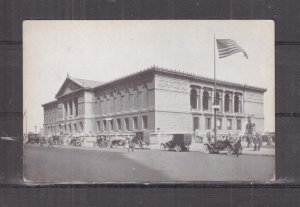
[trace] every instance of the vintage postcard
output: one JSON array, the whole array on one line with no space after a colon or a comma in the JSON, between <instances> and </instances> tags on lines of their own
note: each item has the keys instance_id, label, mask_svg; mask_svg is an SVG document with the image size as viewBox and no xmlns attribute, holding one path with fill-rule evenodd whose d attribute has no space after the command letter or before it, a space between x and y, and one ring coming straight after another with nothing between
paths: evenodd
<instances>
[{"instance_id":1,"label":"vintage postcard","mask_svg":"<svg viewBox=\"0 0 300 207\"><path fill-rule=\"evenodd\" d=\"M36 183L83 183L182 182L220 181L229 182L272 182L275 178L275 96L274 25L273 21L256 20L229 20L211 21L190 20L142 21L23 21L23 64L24 128L24 181Z\"/></svg>"}]
</instances>

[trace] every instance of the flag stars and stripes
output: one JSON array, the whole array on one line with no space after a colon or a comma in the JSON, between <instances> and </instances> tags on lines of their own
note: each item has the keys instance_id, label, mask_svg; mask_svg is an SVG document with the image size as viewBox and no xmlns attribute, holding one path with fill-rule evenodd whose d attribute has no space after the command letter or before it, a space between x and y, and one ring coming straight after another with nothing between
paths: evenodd
<instances>
[{"instance_id":1,"label":"flag stars and stripes","mask_svg":"<svg viewBox=\"0 0 300 207\"><path fill-rule=\"evenodd\" d=\"M219 53L219 58L224 58L236 53L241 52L244 54L244 58L245 56L248 60L248 56L247 54L242 47L239 46L234 40L228 39L216 39L218 49Z\"/></svg>"}]
</instances>

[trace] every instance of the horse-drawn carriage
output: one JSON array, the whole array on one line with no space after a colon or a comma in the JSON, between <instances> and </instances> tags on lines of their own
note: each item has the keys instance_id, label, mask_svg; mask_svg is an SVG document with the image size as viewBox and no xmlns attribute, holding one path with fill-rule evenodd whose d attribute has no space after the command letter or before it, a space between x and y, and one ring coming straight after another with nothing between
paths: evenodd
<instances>
[{"instance_id":1,"label":"horse-drawn carriage","mask_svg":"<svg viewBox=\"0 0 300 207\"><path fill-rule=\"evenodd\" d=\"M53 139L53 145L63 145L64 141L63 143L63 138L61 136L57 135L53 135L52 137Z\"/></svg>"},{"instance_id":2,"label":"horse-drawn carriage","mask_svg":"<svg viewBox=\"0 0 300 207\"><path fill-rule=\"evenodd\" d=\"M42 136L39 134L33 134L29 133L28 136L27 143L34 144L39 144L41 141Z\"/></svg>"},{"instance_id":3,"label":"horse-drawn carriage","mask_svg":"<svg viewBox=\"0 0 300 207\"><path fill-rule=\"evenodd\" d=\"M149 132L143 131L137 131L139 132L135 132L135 134L132 140L132 141L134 145L134 147L137 147L141 149L150 149L150 136Z\"/></svg>"}]
</instances>

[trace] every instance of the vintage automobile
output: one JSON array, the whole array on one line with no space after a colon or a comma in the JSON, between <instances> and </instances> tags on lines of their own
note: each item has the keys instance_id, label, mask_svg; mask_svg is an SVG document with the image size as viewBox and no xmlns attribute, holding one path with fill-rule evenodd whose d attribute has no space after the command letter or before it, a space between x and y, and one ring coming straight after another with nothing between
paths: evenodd
<instances>
[{"instance_id":1,"label":"vintage automobile","mask_svg":"<svg viewBox=\"0 0 300 207\"><path fill-rule=\"evenodd\" d=\"M237 139L233 141L228 139L223 140L219 140L215 142L208 142L204 144L206 153L218 153L223 152L229 155L234 154L234 152L237 156L242 153L242 150L241 139L239 136Z\"/></svg>"},{"instance_id":2,"label":"vintage automobile","mask_svg":"<svg viewBox=\"0 0 300 207\"><path fill-rule=\"evenodd\" d=\"M125 140L121 139L113 139L111 142L111 148L116 147L120 147L120 146L125 148L126 142Z\"/></svg>"},{"instance_id":3,"label":"vintage automobile","mask_svg":"<svg viewBox=\"0 0 300 207\"><path fill-rule=\"evenodd\" d=\"M175 150L176 152L183 151L189 151L192 139L192 135L190 134L173 134L172 139L169 141L165 143L161 143L160 148L162 150Z\"/></svg>"},{"instance_id":4,"label":"vintage automobile","mask_svg":"<svg viewBox=\"0 0 300 207\"><path fill-rule=\"evenodd\" d=\"M81 146L82 144L82 142L81 137L72 137L70 143L71 145L76 146Z\"/></svg>"}]
</instances>

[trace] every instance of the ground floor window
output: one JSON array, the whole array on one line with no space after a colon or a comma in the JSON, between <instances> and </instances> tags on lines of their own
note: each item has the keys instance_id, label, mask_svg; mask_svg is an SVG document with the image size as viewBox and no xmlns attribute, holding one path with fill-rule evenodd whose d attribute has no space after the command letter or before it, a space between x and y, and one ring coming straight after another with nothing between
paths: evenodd
<instances>
[{"instance_id":1,"label":"ground floor window","mask_svg":"<svg viewBox=\"0 0 300 207\"><path fill-rule=\"evenodd\" d=\"M220 118L218 119L217 120L217 129L220 130L222 129L222 119Z\"/></svg>"},{"instance_id":2,"label":"ground floor window","mask_svg":"<svg viewBox=\"0 0 300 207\"><path fill-rule=\"evenodd\" d=\"M232 130L232 119L227 119L227 130Z\"/></svg>"},{"instance_id":3,"label":"ground floor window","mask_svg":"<svg viewBox=\"0 0 300 207\"><path fill-rule=\"evenodd\" d=\"M237 130L241 130L242 126L241 120L239 119L237 119Z\"/></svg>"},{"instance_id":4,"label":"ground floor window","mask_svg":"<svg viewBox=\"0 0 300 207\"><path fill-rule=\"evenodd\" d=\"M194 130L198 130L199 128L199 117L194 117L193 120Z\"/></svg>"},{"instance_id":5,"label":"ground floor window","mask_svg":"<svg viewBox=\"0 0 300 207\"><path fill-rule=\"evenodd\" d=\"M137 117L133 117L133 129L136 130L138 129L138 118Z\"/></svg>"},{"instance_id":6,"label":"ground floor window","mask_svg":"<svg viewBox=\"0 0 300 207\"><path fill-rule=\"evenodd\" d=\"M147 129L148 127L148 121L147 116L143 116L142 118L143 124L143 129Z\"/></svg>"},{"instance_id":7,"label":"ground floor window","mask_svg":"<svg viewBox=\"0 0 300 207\"><path fill-rule=\"evenodd\" d=\"M210 130L211 128L211 118L205 118L205 125L207 130Z\"/></svg>"},{"instance_id":8,"label":"ground floor window","mask_svg":"<svg viewBox=\"0 0 300 207\"><path fill-rule=\"evenodd\" d=\"M129 131L129 118L125 118L124 120L125 126L125 130L128 131Z\"/></svg>"}]
</instances>

